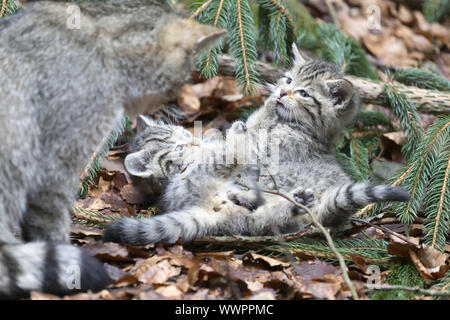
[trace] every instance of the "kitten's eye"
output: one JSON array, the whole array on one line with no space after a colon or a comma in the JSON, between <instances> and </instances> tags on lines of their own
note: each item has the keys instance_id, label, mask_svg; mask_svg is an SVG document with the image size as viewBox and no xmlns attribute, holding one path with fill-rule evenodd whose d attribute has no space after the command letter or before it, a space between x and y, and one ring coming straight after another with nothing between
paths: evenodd
<instances>
[{"instance_id":1,"label":"kitten's eye","mask_svg":"<svg viewBox=\"0 0 450 320\"><path fill-rule=\"evenodd\" d=\"M177 147L176 145L175 151L179 151L183 150L184 146L182 145L178 145Z\"/></svg>"},{"instance_id":2,"label":"kitten's eye","mask_svg":"<svg viewBox=\"0 0 450 320\"><path fill-rule=\"evenodd\" d=\"M306 91L302 89L303 90L297 90L296 92L300 94L301 96L305 98L310 97L310 96Z\"/></svg>"},{"instance_id":3,"label":"kitten's eye","mask_svg":"<svg viewBox=\"0 0 450 320\"><path fill-rule=\"evenodd\" d=\"M292 81L292 79L288 77L285 77L285 80L286 84L290 84Z\"/></svg>"}]
</instances>

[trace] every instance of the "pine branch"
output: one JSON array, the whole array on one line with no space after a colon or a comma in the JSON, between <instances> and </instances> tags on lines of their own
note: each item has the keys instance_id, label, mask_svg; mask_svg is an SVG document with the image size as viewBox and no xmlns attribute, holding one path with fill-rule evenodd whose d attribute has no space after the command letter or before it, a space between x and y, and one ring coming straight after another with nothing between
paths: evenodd
<instances>
[{"instance_id":1,"label":"pine branch","mask_svg":"<svg viewBox=\"0 0 450 320\"><path fill-rule=\"evenodd\" d=\"M216 27L225 29L227 26L227 17L229 14L230 0L212 0L212 2L204 12L200 16L198 20L203 23L207 24L211 24ZM223 40L213 48L209 49L206 53L201 55L198 61L198 66L201 74L207 78L210 78L216 76L218 71L218 54L222 52L223 46Z\"/></svg>"},{"instance_id":2,"label":"pine branch","mask_svg":"<svg viewBox=\"0 0 450 320\"><path fill-rule=\"evenodd\" d=\"M423 7L424 15L427 21L430 22L437 22L443 18L445 14L449 12L450 8L450 1L448 0L426 0Z\"/></svg>"},{"instance_id":3,"label":"pine branch","mask_svg":"<svg viewBox=\"0 0 450 320\"><path fill-rule=\"evenodd\" d=\"M4 16L6 12L7 4L7 0L3 0L2 3L2 5L0 11L0 18Z\"/></svg>"},{"instance_id":4,"label":"pine branch","mask_svg":"<svg viewBox=\"0 0 450 320\"><path fill-rule=\"evenodd\" d=\"M19 9L19 7L15 0L0 0L0 18L11 14L15 12Z\"/></svg>"},{"instance_id":5,"label":"pine branch","mask_svg":"<svg viewBox=\"0 0 450 320\"><path fill-rule=\"evenodd\" d=\"M228 17L229 40L228 42L231 53L236 63L234 70L234 74L245 93L249 94L253 92L258 81L258 75L255 67L255 63L257 58L256 41L256 32L252 14L248 1L249 0L237 0L231 2L230 9L230 13Z\"/></svg>"},{"instance_id":6,"label":"pine branch","mask_svg":"<svg viewBox=\"0 0 450 320\"><path fill-rule=\"evenodd\" d=\"M379 285L372 285L370 289L375 289L380 288L371 297L371 299L381 300L408 299L413 297L417 295L415 292L405 288L410 288L412 285L415 288L423 288L424 284L423 280L414 265L410 261L406 264L399 264L395 265L391 268L392 272L388 273L386 277L386 282L389 284L380 286L382 287L386 286L386 290L382 290Z\"/></svg>"},{"instance_id":7,"label":"pine branch","mask_svg":"<svg viewBox=\"0 0 450 320\"><path fill-rule=\"evenodd\" d=\"M275 61L280 64L285 64L289 61L291 45L296 36L295 31L295 23L285 4L280 0L257 0L259 7L259 31L260 41L262 42L262 46L266 51L272 49L275 55Z\"/></svg>"},{"instance_id":8,"label":"pine branch","mask_svg":"<svg viewBox=\"0 0 450 320\"><path fill-rule=\"evenodd\" d=\"M450 292L434 290L429 290L418 287L411 287L400 285L374 285L367 288L369 290L390 290L403 291L416 292L429 296L446 296L444 297L450 296Z\"/></svg>"},{"instance_id":9,"label":"pine branch","mask_svg":"<svg viewBox=\"0 0 450 320\"><path fill-rule=\"evenodd\" d=\"M395 69L394 80L398 81L407 85L411 85L419 88L426 89L444 91L450 91L450 81L443 77L435 73L427 71L422 69L414 68L407 69Z\"/></svg>"},{"instance_id":10,"label":"pine branch","mask_svg":"<svg viewBox=\"0 0 450 320\"><path fill-rule=\"evenodd\" d=\"M213 0L208 0L204 3L193 12L189 18L189 19L193 19L197 18L200 14L200 13L204 11L211 2Z\"/></svg>"},{"instance_id":11,"label":"pine branch","mask_svg":"<svg viewBox=\"0 0 450 320\"><path fill-rule=\"evenodd\" d=\"M398 84L396 87L397 92L402 93L410 100L415 103L419 112L433 114L437 115L450 113L450 93L434 91L407 86ZM350 76L344 77L351 82L358 90L363 103L372 103L384 105L386 101L386 95L383 89L385 84L381 82L377 82ZM257 62L256 65L261 80L268 82L274 82L282 75L283 69L263 62ZM219 74L231 76L234 74L233 69L235 65L232 58L222 54L219 58Z\"/></svg>"},{"instance_id":12,"label":"pine branch","mask_svg":"<svg viewBox=\"0 0 450 320\"><path fill-rule=\"evenodd\" d=\"M426 166L430 165L428 172L430 178L426 192L425 200L423 205L426 216L425 223L425 229L426 233L424 237L425 243L438 249L442 250L446 240L446 236L449 229L450 219L450 189L449 185L450 163L450 117L441 117L430 129L431 134L438 129L444 129L442 136L442 147L438 148L436 157L430 162L423 164Z\"/></svg>"},{"instance_id":13,"label":"pine branch","mask_svg":"<svg viewBox=\"0 0 450 320\"><path fill-rule=\"evenodd\" d=\"M423 129L416 106L406 97L404 93L399 93L396 87L387 84L384 89L387 99L387 103L392 109L399 119L403 130L407 135L408 139L407 143L403 146L402 151L407 161L408 161L416 150L417 145L424 135Z\"/></svg>"},{"instance_id":14,"label":"pine branch","mask_svg":"<svg viewBox=\"0 0 450 320\"><path fill-rule=\"evenodd\" d=\"M450 121L448 117L443 117L440 121L436 123L428 129L427 135L419 145L416 152L411 160L411 164L415 164L414 165L405 179L403 185L406 190L410 193L411 197L409 201L405 203L401 203L396 206L396 211L401 222L411 223L415 218L424 198L425 193L431 177L433 165L440 157L444 149L448 147L450 139Z\"/></svg>"}]
</instances>

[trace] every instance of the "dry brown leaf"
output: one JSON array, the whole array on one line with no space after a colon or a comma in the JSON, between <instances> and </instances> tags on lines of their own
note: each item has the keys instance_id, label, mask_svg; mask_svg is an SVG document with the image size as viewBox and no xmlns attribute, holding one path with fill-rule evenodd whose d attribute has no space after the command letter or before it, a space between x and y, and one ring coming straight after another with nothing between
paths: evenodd
<instances>
[{"instance_id":1,"label":"dry brown leaf","mask_svg":"<svg viewBox=\"0 0 450 320\"><path fill-rule=\"evenodd\" d=\"M388 245L387 248L389 253L402 257L406 258L410 258L409 250L416 250L420 248L419 243L419 238L410 237L408 240L413 243L416 245L414 245L406 242L390 234L387 236L389 237L391 241Z\"/></svg>"},{"instance_id":2,"label":"dry brown leaf","mask_svg":"<svg viewBox=\"0 0 450 320\"><path fill-rule=\"evenodd\" d=\"M251 252L249 252L244 255L242 259L244 263L244 265L251 265L261 267L266 269L277 270L284 268L286 268L290 266L290 264L276 259L261 255Z\"/></svg>"},{"instance_id":3,"label":"dry brown leaf","mask_svg":"<svg viewBox=\"0 0 450 320\"><path fill-rule=\"evenodd\" d=\"M294 264L294 271L299 275L300 275L307 280L319 279L323 279L324 275L335 274L341 274L341 269L333 265L316 259L317 260L311 261L303 261L298 264Z\"/></svg>"},{"instance_id":4,"label":"dry brown leaf","mask_svg":"<svg viewBox=\"0 0 450 320\"><path fill-rule=\"evenodd\" d=\"M427 282L441 278L445 276L445 273L449 270L449 266L446 263L449 257L449 255L438 250L430 246L423 245L423 247L415 251L410 249L410 255L411 259L424 280Z\"/></svg>"},{"instance_id":5,"label":"dry brown leaf","mask_svg":"<svg viewBox=\"0 0 450 320\"><path fill-rule=\"evenodd\" d=\"M161 284L165 283L168 279L181 273L181 268L172 266L167 260L163 260L160 262L153 265L152 261L150 265L145 265L138 269L134 274L141 283L150 284ZM148 261L152 259L149 257Z\"/></svg>"},{"instance_id":6,"label":"dry brown leaf","mask_svg":"<svg viewBox=\"0 0 450 320\"><path fill-rule=\"evenodd\" d=\"M82 248L89 252L93 256L94 256L103 261L111 261L109 262L118 261L132 261L132 259L128 257L128 250L123 246L119 244L110 242L105 243L99 242L95 242L91 243L88 243L82 246Z\"/></svg>"},{"instance_id":7,"label":"dry brown leaf","mask_svg":"<svg viewBox=\"0 0 450 320\"><path fill-rule=\"evenodd\" d=\"M121 196L127 203L132 204L141 204L141 205L149 203L149 199L147 194L142 192L142 190L134 185L135 184L127 184L121 189L120 194Z\"/></svg>"},{"instance_id":8,"label":"dry brown leaf","mask_svg":"<svg viewBox=\"0 0 450 320\"><path fill-rule=\"evenodd\" d=\"M177 99L178 105L182 111L184 113L188 115L194 114L200 111L200 107L201 105L200 100L196 95L193 89L191 84L184 84L180 91Z\"/></svg>"},{"instance_id":9,"label":"dry brown leaf","mask_svg":"<svg viewBox=\"0 0 450 320\"><path fill-rule=\"evenodd\" d=\"M183 292L179 289L178 289L176 285L169 285L167 286L161 286L156 289L155 288L155 292L159 294L168 299L181 299L183 296Z\"/></svg>"}]
</instances>

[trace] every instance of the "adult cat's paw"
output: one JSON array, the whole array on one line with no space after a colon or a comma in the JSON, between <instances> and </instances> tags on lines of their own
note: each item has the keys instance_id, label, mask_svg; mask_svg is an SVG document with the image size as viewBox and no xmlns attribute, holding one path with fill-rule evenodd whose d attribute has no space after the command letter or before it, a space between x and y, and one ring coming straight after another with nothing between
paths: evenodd
<instances>
[{"instance_id":1,"label":"adult cat's paw","mask_svg":"<svg viewBox=\"0 0 450 320\"><path fill-rule=\"evenodd\" d=\"M311 208L314 206L315 202L315 197L313 192L311 189L305 188L300 187L293 191L292 195L294 200L298 203L303 205L307 207L307 208ZM304 214L307 212L303 209L295 206L294 210L294 214Z\"/></svg>"}]
</instances>

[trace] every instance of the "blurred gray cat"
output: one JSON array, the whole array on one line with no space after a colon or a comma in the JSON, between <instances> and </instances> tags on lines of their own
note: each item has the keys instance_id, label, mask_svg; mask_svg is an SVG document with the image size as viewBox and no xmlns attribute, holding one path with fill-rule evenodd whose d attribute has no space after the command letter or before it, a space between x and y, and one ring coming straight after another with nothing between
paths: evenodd
<instances>
[{"instance_id":1,"label":"blurred gray cat","mask_svg":"<svg viewBox=\"0 0 450 320\"><path fill-rule=\"evenodd\" d=\"M259 163L265 163L270 166L260 166L259 188L281 191L316 211L320 222L327 227L335 228L345 222L361 207L372 202L393 201L407 201L410 195L400 187L353 182L335 159L333 142L345 126L351 122L359 111L359 98L354 88L333 65L322 61L312 60L300 53L294 44L293 49L294 65L271 89L272 93L261 108L249 117L246 123L235 122L227 135L226 142L230 139L237 141L237 146L249 146L249 153L255 155ZM104 241L123 242L140 245L164 240L174 242L181 236L185 242L202 236L231 234L250 235L263 235L279 232L295 231L311 222L309 216L298 210L292 203L277 195L263 193L262 198L260 194L247 189L254 177L253 173L234 160L229 163L209 163L204 159L175 167L162 197L166 213L152 218L135 220L128 218L117 221L108 227L104 235ZM136 174L155 172L162 161L153 162L148 166L132 167L137 161L127 163ZM201 144L200 151L193 149L196 154L212 148L221 155L225 147L219 142ZM146 162L145 155L149 155L145 148L128 156ZM162 158L171 155L171 148L167 147ZM159 138L155 130L148 138ZM279 150L272 148L275 140ZM269 136L261 135L260 132L268 132Z\"/></svg>"},{"instance_id":2,"label":"blurred gray cat","mask_svg":"<svg viewBox=\"0 0 450 320\"><path fill-rule=\"evenodd\" d=\"M121 118L124 109L130 115L139 114L141 105L133 102L140 97L168 97L181 84L188 80L194 68L194 57L197 52L215 43L224 32L218 29L181 19L155 0L112 0L98 3L81 2L76 4L80 10L80 28L72 30L67 27L67 20L72 11L67 9L75 3L43 1L30 3L14 15L0 19L0 77L1 81L0 118L0 182L3 187L0 193L0 298L13 298L25 296L33 289L60 295L77 292L66 285L73 278L74 266L81 283L76 289L97 291L106 286L111 281L100 263L79 249L69 244L70 217L69 212L78 181L78 175L102 140ZM13 231L19 225L21 229L22 241L14 236Z\"/></svg>"}]
</instances>

